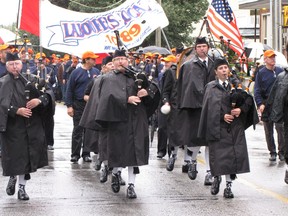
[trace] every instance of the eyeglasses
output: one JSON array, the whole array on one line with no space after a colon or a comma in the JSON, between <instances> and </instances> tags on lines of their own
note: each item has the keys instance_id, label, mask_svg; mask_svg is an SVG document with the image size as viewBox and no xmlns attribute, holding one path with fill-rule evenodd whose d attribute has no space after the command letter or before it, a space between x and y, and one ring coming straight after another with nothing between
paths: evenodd
<instances>
[{"instance_id":1,"label":"eyeglasses","mask_svg":"<svg viewBox=\"0 0 288 216\"><path fill-rule=\"evenodd\" d=\"M122 57L120 58L114 58L113 61L123 61L128 59L126 57Z\"/></svg>"}]
</instances>

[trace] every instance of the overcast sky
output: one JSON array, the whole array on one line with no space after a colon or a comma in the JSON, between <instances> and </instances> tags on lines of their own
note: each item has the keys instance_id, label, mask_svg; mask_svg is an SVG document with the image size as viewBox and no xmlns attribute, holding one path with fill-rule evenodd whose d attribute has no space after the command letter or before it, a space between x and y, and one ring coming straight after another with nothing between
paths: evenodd
<instances>
[{"instance_id":1,"label":"overcast sky","mask_svg":"<svg viewBox=\"0 0 288 216\"><path fill-rule=\"evenodd\" d=\"M13 24L11 23L18 21L16 20L17 18L18 6L19 0L0 0L1 9L0 16L0 25L8 25Z\"/></svg>"}]
</instances>

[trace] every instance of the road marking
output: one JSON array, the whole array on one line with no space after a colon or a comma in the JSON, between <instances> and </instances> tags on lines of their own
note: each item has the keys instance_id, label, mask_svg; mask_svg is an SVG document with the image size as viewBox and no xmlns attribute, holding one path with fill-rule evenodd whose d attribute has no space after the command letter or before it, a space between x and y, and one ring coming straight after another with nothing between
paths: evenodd
<instances>
[{"instance_id":1,"label":"road marking","mask_svg":"<svg viewBox=\"0 0 288 216\"><path fill-rule=\"evenodd\" d=\"M238 176L237 181L247 186L254 188L258 191L265 194L273 197L285 203L288 203L288 197L286 197L278 193L272 191L260 186L260 185L255 184L248 181L242 178L239 178ZM204 165L205 164L205 160L199 157L197 157L197 161Z\"/></svg>"},{"instance_id":2,"label":"road marking","mask_svg":"<svg viewBox=\"0 0 288 216\"><path fill-rule=\"evenodd\" d=\"M238 181L243 184L247 186L255 188L256 190L260 192L273 197L285 203L288 203L288 197L286 197L280 194L267 189L261 186L250 182L242 178L239 178L238 176L237 181Z\"/></svg>"}]
</instances>

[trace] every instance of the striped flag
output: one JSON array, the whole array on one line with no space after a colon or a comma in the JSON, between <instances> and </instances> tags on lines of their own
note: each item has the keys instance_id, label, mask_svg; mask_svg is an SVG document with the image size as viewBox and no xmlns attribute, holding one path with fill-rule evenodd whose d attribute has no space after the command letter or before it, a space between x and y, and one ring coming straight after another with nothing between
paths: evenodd
<instances>
[{"instance_id":1,"label":"striped flag","mask_svg":"<svg viewBox=\"0 0 288 216\"><path fill-rule=\"evenodd\" d=\"M220 40L221 35L223 38L227 45L228 44L228 40L230 40L230 48L238 54L240 57L244 50L244 46L242 40L239 30L237 26L236 19L232 10L230 6L229 5L228 0L212 0L212 2L208 10L207 17L208 20L211 33L219 40Z\"/></svg>"}]
</instances>

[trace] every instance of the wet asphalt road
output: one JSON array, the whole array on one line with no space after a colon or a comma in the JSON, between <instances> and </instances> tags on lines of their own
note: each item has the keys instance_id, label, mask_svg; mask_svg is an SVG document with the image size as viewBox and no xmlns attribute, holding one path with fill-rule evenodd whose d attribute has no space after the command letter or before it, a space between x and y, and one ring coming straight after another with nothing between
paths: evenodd
<instances>
[{"instance_id":1,"label":"wet asphalt road","mask_svg":"<svg viewBox=\"0 0 288 216\"><path fill-rule=\"evenodd\" d=\"M264 137L264 131L262 125L258 125L256 130L249 128L246 133L249 151L251 173L239 175L232 187L235 198L228 200L222 197L225 184L223 180L218 195L214 196L210 194L210 187L203 185L205 174L204 147L198 157L198 174L197 179L193 181L188 178L187 174L182 173L183 151L180 150L173 172L166 171L167 156L162 159L157 159L156 155L157 149L157 139L151 144L149 165L140 167L140 175L137 175L135 188L138 198L133 200L126 199L126 186L121 187L120 192L116 194L112 192L110 185L110 175L107 183L99 183L100 172L94 169L95 155L92 154L93 163L84 163L81 158L78 164L71 164L70 159L70 148L72 125L72 119L66 115L66 106L57 103L55 118L55 151L49 151L49 166L38 170L27 183L26 190L30 197L30 201L19 201L16 196L7 196L5 190L8 178L0 175L0 215L20 216L45 215L49 216L100 215L108 216L113 215L141 215L145 216L172 215L232 215L236 216L251 215L263 216L271 215L284 216L288 215L288 186L284 182L285 163L281 162L269 163L268 154ZM122 171L122 178L127 181L127 168Z\"/></svg>"}]
</instances>

